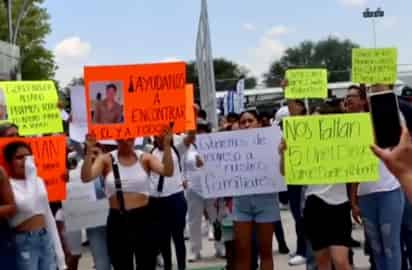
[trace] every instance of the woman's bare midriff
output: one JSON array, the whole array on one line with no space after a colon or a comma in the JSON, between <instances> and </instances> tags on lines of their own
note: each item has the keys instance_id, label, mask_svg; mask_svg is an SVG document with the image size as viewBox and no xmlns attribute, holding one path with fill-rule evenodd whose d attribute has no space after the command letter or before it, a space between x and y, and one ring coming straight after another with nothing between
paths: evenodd
<instances>
[{"instance_id":1,"label":"woman's bare midriff","mask_svg":"<svg viewBox=\"0 0 412 270\"><path fill-rule=\"evenodd\" d=\"M45 219L43 215L37 215L30 218L17 226L15 229L18 232L31 232L40 230L46 228L46 224Z\"/></svg>"},{"instance_id":2,"label":"woman's bare midriff","mask_svg":"<svg viewBox=\"0 0 412 270\"><path fill-rule=\"evenodd\" d=\"M125 207L126 210L132 210L130 209L140 208L148 205L149 201L149 197L146 195L138 193L131 193L123 192ZM110 208L115 209L120 209L120 204L118 201L116 193L109 198Z\"/></svg>"}]
</instances>

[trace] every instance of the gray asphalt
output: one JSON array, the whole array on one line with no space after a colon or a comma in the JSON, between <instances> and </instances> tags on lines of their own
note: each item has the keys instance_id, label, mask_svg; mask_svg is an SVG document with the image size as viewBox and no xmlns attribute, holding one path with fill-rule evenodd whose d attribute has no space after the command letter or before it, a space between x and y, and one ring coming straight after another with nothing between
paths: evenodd
<instances>
[{"instance_id":1,"label":"gray asphalt","mask_svg":"<svg viewBox=\"0 0 412 270\"><path fill-rule=\"evenodd\" d=\"M188 264L188 269L197 269L218 267L225 265L224 260L214 258L214 249L213 242L209 241L206 235L203 238L203 246L204 248L202 252L203 259L199 262ZM289 248L293 251L296 247L296 237L294 231L294 226L293 219L289 211L282 211L282 220ZM277 244L274 237L274 259L275 269L286 270L286 269L297 270L306 270L306 265L298 266L289 266L288 263L289 255L280 255L277 251ZM355 249L355 269L362 270L370 269L369 268L368 258L364 256L363 249ZM81 258L79 270L93 270L93 260L86 246ZM356 226L353 235L355 239L363 241L363 232L362 227Z\"/></svg>"}]
</instances>

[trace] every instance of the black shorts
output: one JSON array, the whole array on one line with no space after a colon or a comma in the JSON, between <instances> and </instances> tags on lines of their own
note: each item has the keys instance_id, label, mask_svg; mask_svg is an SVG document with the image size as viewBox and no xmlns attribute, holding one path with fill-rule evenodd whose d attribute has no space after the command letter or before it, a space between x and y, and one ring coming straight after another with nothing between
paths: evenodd
<instances>
[{"instance_id":1,"label":"black shorts","mask_svg":"<svg viewBox=\"0 0 412 270\"><path fill-rule=\"evenodd\" d=\"M348 202L340 205L332 205L328 204L318 197L313 195L312 195L307 198L304 211L304 225L306 236L310 242L314 251L318 251L333 246L343 246L350 247L350 245L352 226L350 211L350 206Z\"/></svg>"}]
</instances>

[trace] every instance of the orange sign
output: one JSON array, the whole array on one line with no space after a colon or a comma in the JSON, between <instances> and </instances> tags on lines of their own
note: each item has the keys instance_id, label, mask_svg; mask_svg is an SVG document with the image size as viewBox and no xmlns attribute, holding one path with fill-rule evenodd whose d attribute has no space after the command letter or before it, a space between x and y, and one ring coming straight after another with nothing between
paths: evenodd
<instances>
[{"instance_id":1,"label":"orange sign","mask_svg":"<svg viewBox=\"0 0 412 270\"><path fill-rule=\"evenodd\" d=\"M193 84L187 84L186 87L185 92L186 90L186 126L187 130L195 130L196 128L196 120L198 119L195 119L194 106L193 108L194 102L194 89Z\"/></svg>"},{"instance_id":2,"label":"orange sign","mask_svg":"<svg viewBox=\"0 0 412 270\"><path fill-rule=\"evenodd\" d=\"M187 112L186 103L186 65L183 61L178 63L145 64L139 65L111 66L85 67L84 71L89 132L95 135L97 139L122 139L156 135L162 132L163 128L173 122L175 132L183 132L187 130L186 121Z\"/></svg>"},{"instance_id":3,"label":"orange sign","mask_svg":"<svg viewBox=\"0 0 412 270\"><path fill-rule=\"evenodd\" d=\"M66 187L65 176L67 172L66 159L66 136L46 136L48 137L28 138L0 138L0 165L9 170L4 160L3 149L5 146L11 142L20 141L27 143L31 146L36 165L38 176L44 180L48 193L49 201L62 201L66 199Z\"/></svg>"}]
</instances>

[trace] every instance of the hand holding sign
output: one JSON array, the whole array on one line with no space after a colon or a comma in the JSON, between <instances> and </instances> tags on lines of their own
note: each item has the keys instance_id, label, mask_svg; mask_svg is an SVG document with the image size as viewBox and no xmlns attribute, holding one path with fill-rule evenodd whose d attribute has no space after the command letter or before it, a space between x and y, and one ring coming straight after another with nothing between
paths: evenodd
<instances>
[{"instance_id":1,"label":"hand holding sign","mask_svg":"<svg viewBox=\"0 0 412 270\"><path fill-rule=\"evenodd\" d=\"M162 135L163 139L164 146L169 147L171 147L173 140L173 123L170 123L170 126L165 128Z\"/></svg>"},{"instance_id":2,"label":"hand holding sign","mask_svg":"<svg viewBox=\"0 0 412 270\"><path fill-rule=\"evenodd\" d=\"M94 148L97 144L96 136L93 134L87 134L86 137L85 144L88 149L90 149Z\"/></svg>"}]
</instances>

